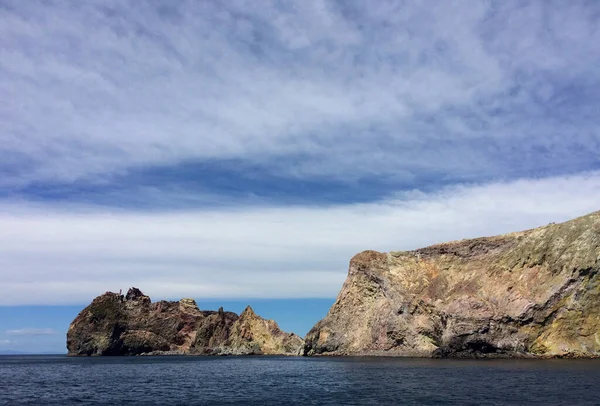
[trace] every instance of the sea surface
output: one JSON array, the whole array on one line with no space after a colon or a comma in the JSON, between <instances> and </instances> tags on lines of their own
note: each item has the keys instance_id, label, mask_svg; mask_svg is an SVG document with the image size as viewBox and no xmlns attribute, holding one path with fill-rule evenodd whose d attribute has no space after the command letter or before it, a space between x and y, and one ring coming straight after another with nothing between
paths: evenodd
<instances>
[{"instance_id":1,"label":"sea surface","mask_svg":"<svg viewBox=\"0 0 600 406\"><path fill-rule=\"evenodd\" d=\"M74 358L63 356L0 356L0 405L79 405L83 404L164 405L433 405L600 405L600 360L449 360L358 357L354 358L336 357L120 357Z\"/></svg>"}]
</instances>

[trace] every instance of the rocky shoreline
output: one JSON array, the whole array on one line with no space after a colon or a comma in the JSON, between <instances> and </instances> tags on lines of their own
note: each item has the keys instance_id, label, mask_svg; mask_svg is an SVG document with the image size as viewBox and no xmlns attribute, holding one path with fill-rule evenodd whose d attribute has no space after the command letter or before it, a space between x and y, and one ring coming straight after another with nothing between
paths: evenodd
<instances>
[{"instance_id":1,"label":"rocky shoreline","mask_svg":"<svg viewBox=\"0 0 600 406\"><path fill-rule=\"evenodd\" d=\"M249 307L239 315L224 310L202 312L191 298L175 302L161 301L154 303L138 289L132 287L125 296L109 292L98 297L78 315L69 328L67 346L70 355L246 355L377 356L452 358L599 358L600 351L600 211L567 222L498 236L449 242L411 251L383 253L365 250L351 259L346 281L329 313L310 330L304 340L297 335L281 331L274 321L261 318Z\"/></svg>"}]
</instances>

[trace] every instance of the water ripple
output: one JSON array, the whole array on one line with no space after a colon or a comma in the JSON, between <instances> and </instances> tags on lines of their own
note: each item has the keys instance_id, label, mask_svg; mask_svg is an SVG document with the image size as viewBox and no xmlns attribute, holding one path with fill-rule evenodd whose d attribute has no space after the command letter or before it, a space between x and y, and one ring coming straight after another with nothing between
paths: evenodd
<instances>
[{"instance_id":1,"label":"water ripple","mask_svg":"<svg viewBox=\"0 0 600 406\"><path fill-rule=\"evenodd\" d=\"M494 405L517 404L571 405L600 405L600 360L446 360L379 358L214 357L135 357L69 358L61 356L0 356L0 405L15 405L125 404L132 405L296 405L380 405L384 404L425 405Z\"/></svg>"}]
</instances>

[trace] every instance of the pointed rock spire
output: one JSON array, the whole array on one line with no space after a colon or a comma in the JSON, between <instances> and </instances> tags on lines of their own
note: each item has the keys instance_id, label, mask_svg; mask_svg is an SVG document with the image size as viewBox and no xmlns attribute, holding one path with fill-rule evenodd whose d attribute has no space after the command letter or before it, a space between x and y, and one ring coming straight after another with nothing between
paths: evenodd
<instances>
[{"instance_id":1,"label":"pointed rock spire","mask_svg":"<svg viewBox=\"0 0 600 406\"><path fill-rule=\"evenodd\" d=\"M250 305L248 305L240 315L240 319L242 317L257 317L256 313L254 311Z\"/></svg>"}]
</instances>

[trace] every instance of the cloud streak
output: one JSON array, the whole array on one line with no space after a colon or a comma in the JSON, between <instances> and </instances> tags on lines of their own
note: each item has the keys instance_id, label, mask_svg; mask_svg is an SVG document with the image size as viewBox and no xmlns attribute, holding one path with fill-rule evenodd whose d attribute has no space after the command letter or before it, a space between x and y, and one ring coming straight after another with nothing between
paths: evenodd
<instances>
[{"instance_id":1,"label":"cloud streak","mask_svg":"<svg viewBox=\"0 0 600 406\"><path fill-rule=\"evenodd\" d=\"M328 178L345 180L376 176L423 180L433 176L455 182L566 174L595 168L600 147L597 122L600 56L594 46L600 42L599 5L593 2L457 2L437 4L384 1L374 4L321 1L263 4L245 1L217 2L148 2L92 1L83 5L66 2L10 2L1 9L0 86L7 102L0 107L1 170L12 175L2 179L1 186L15 194L24 185L52 182L105 182L140 168L234 159L241 173L252 167L290 179Z\"/></svg>"},{"instance_id":2,"label":"cloud streak","mask_svg":"<svg viewBox=\"0 0 600 406\"><path fill-rule=\"evenodd\" d=\"M56 335L57 333L56 331L50 328L25 328L21 329L16 329L8 330L4 333L8 336L39 336ZM10 342L9 339L5 341Z\"/></svg>"},{"instance_id":3,"label":"cloud streak","mask_svg":"<svg viewBox=\"0 0 600 406\"><path fill-rule=\"evenodd\" d=\"M514 231L566 220L598 209L597 203L600 199L600 173L594 172L575 176L447 188L434 193L405 192L393 198L375 203L316 207L293 207L214 208L194 211L147 213L91 206L3 205L0 211L0 267L5 270L0 291L0 304L57 304L82 303L107 290L138 286L154 297L238 298L334 297L345 277L348 262L352 255L365 249L384 251L411 249L442 241Z\"/></svg>"}]
</instances>

